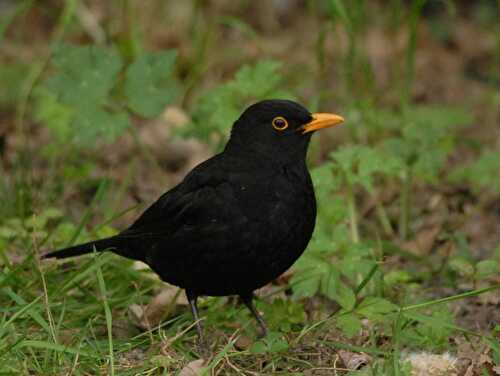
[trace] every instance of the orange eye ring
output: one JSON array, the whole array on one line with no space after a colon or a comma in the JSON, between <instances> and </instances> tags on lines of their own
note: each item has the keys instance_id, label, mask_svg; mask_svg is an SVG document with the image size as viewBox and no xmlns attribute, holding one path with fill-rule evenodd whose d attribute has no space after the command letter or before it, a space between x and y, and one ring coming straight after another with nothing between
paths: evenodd
<instances>
[{"instance_id":1,"label":"orange eye ring","mask_svg":"<svg viewBox=\"0 0 500 376\"><path fill-rule=\"evenodd\" d=\"M276 117L272 120L272 126L277 130L282 131L288 128L288 122L284 117L280 116Z\"/></svg>"}]
</instances>

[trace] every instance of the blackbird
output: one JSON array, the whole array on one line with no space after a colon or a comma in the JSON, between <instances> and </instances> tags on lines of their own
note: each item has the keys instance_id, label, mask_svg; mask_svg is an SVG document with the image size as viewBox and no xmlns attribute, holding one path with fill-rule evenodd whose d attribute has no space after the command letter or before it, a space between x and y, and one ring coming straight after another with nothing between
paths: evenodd
<instances>
[{"instance_id":1,"label":"blackbird","mask_svg":"<svg viewBox=\"0 0 500 376\"><path fill-rule=\"evenodd\" d=\"M265 285L286 271L302 254L311 238L316 221L316 201L312 181L306 165L306 155L311 136L317 130L340 124L344 120L341 116L325 113L312 113L297 103L287 100L265 100L249 106L233 125L230 138L222 152L201 163L188 173L182 182L164 194L154 203L128 228L115 236L48 253L44 257L67 258L97 251L110 251L128 258L145 262L159 275L162 280L185 289L201 342L202 330L198 314L197 301L198 296L215 296L238 295L258 322L262 336L267 332L265 323L253 305L253 291Z\"/></svg>"}]
</instances>

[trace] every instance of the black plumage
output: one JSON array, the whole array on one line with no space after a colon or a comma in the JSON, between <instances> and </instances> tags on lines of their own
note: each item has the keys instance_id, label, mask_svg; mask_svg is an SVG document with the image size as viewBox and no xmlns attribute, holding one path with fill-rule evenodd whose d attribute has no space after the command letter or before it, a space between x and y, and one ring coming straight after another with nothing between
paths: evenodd
<instances>
[{"instance_id":1,"label":"black plumage","mask_svg":"<svg viewBox=\"0 0 500 376\"><path fill-rule=\"evenodd\" d=\"M265 333L264 322L252 305L253 292L279 276L297 260L305 249L312 235L316 218L316 203L313 186L306 164L306 153L313 131L338 124L344 119L334 114L313 114L297 103L285 100L266 100L250 106L234 124L229 141L223 151L194 168L180 184L164 194L152 205L127 229L113 237L71 247L50 253L44 257L66 258L92 252L94 248L98 251L110 250L122 256L146 262L164 281L185 289L194 315L198 321L196 298L201 295L219 296L226 295L239 295L252 312ZM197 326L201 338L201 326Z\"/></svg>"}]
</instances>

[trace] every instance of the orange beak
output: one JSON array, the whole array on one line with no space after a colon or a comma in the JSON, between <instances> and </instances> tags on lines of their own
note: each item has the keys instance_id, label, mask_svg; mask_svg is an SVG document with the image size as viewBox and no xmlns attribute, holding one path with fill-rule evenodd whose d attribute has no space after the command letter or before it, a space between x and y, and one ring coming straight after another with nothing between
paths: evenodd
<instances>
[{"instance_id":1,"label":"orange beak","mask_svg":"<svg viewBox=\"0 0 500 376\"><path fill-rule=\"evenodd\" d=\"M340 124L344 122L344 118L338 115L329 113L312 113L313 120L306 124L302 127L303 131L303 134L318 130L335 126Z\"/></svg>"}]
</instances>

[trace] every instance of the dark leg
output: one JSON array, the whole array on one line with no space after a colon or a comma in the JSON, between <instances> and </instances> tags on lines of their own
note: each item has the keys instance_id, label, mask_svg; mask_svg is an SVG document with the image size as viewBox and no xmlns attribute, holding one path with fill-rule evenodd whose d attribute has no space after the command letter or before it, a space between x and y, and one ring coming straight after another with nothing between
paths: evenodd
<instances>
[{"instance_id":1,"label":"dark leg","mask_svg":"<svg viewBox=\"0 0 500 376\"><path fill-rule=\"evenodd\" d=\"M259 313L254 306L252 301L254 297L252 292L251 294L240 295L242 301L250 311L256 320L259 326L260 330L259 337L264 337L267 335L268 331L265 321Z\"/></svg>"},{"instance_id":2,"label":"dark leg","mask_svg":"<svg viewBox=\"0 0 500 376\"><path fill-rule=\"evenodd\" d=\"M203 328L199 317L197 305L197 301L198 295L191 293L193 292L186 291L186 294L195 323L199 342L202 343L203 341Z\"/></svg>"}]
</instances>

